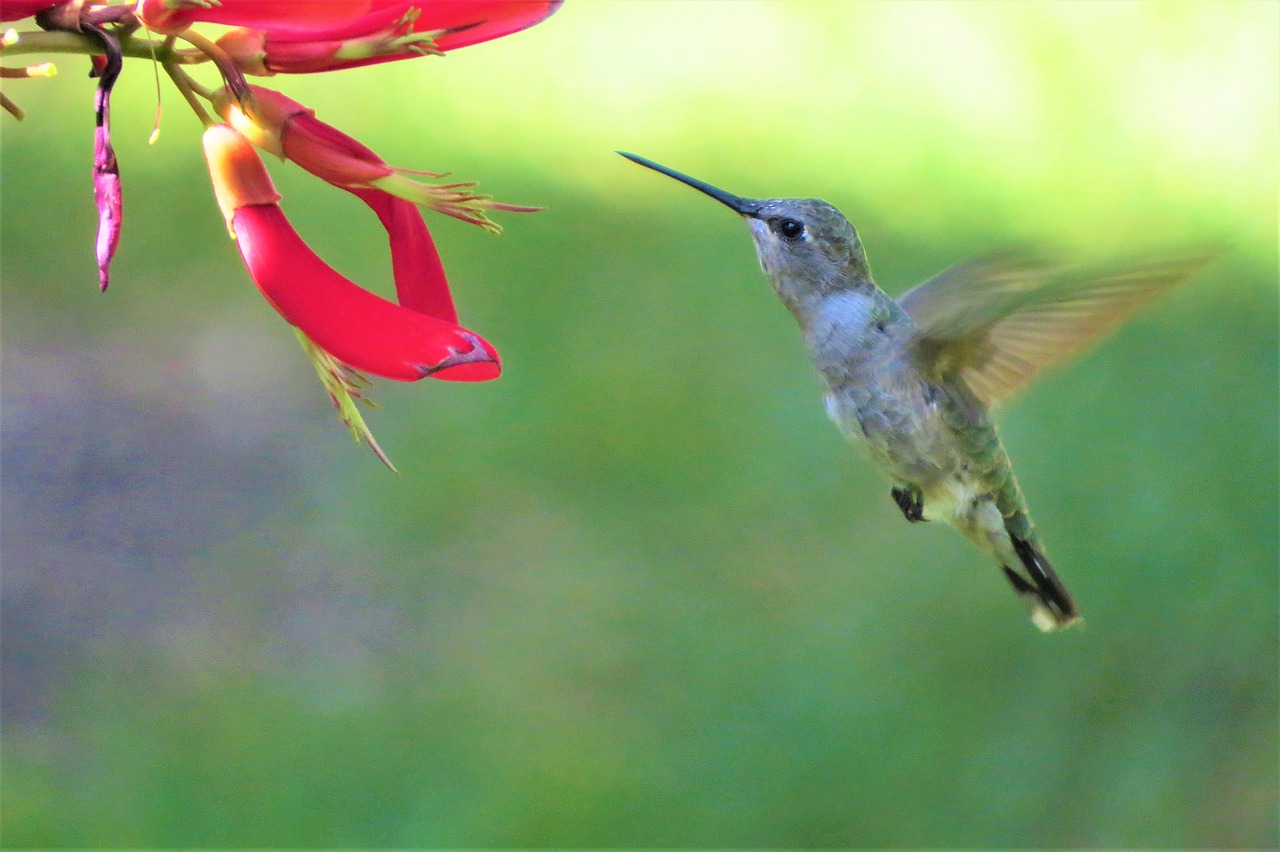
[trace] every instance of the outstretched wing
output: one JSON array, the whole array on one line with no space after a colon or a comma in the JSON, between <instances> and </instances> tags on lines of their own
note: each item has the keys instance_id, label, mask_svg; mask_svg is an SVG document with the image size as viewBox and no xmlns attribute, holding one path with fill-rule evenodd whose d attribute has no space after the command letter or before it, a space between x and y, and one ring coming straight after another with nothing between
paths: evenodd
<instances>
[{"instance_id":1,"label":"outstretched wing","mask_svg":"<svg viewBox=\"0 0 1280 852\"><path fill-rule=\"evenodd\" d=\"M1217 255L1208 253L1149 261L1110 271L1092 272L1057 271L1039 261L1016 255L997 256L949 269L904 294L898 301L918 326L912 344L915 358L927 374L938 377L959 375L988 408L1025 387L1039 372L1087 348L1162 293L1189 277Z\"/></svg>"}]
</instances>

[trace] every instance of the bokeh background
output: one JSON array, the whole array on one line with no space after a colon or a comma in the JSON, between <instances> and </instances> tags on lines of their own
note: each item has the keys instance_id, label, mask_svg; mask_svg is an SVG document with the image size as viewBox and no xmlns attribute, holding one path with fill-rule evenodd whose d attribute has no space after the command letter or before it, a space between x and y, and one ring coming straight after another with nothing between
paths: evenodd
<instances>
[{"instance_id":1,"label":"bokeh background","mask_svg":"<svg viewBox=\"0 0 1280 852\"><path fill-rule=\"evenodd\" d=\"M3 130L3 829L5 845L144 846L556 845L1275 846L1277 838L1277 179L1280 6L1259 2L1113 3L571 2L541 27L449 56L272 83L403 166L452 171L511 201L546 205L539 215L505 217L502 238L437 216L435 229L465 321L501 348L506 373L489 385L377 383L371 426L402 472L395 476L349 440L285 325L253 290L213 203L192 117L168 90L159 144L146 145L156 101L151 69L133 61L117 91L115 121L128 216L110 292L98 295L92 256L91 91L83 60L62 56L60 77L5 86L30 114ZM1001 414L1002 432L1051 553L1086 612L1085 628L1054 637L1036 633L993 566L950 529L905 524L877 473L828 424L795 328L759 273L745 227L720 206L614 155L632 149L745 195L824 196L858 224L880 283L893 294L948 265L1002 246L1030 244L1084 263L1224 242L1223 258L1068 368L1051 374ZM388 293L384 237L361 206L286 164L273 164L287 213L337 268Z\"/></svg>"}]
</instances>

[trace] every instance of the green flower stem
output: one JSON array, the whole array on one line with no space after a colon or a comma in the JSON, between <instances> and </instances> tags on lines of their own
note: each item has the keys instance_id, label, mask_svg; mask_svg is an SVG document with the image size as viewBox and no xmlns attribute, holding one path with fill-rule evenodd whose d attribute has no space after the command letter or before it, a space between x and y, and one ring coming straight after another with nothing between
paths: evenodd
<instances>
[{"instance_id":1,"label":"green flower stem","mask_svg":"<svg viewBox=\"0 0 1280 852\"><path fill-rule=\"evenodd\" d=\"M64 31L19 32L17 41L0 51L0 55L7 57L36 53L71 54L91 55L101 53L100 45L86 36ZM179 64L198 64L209 61L209 57L199 51L176 51L168 41L156 41L134 35L121 40L122 53L125 57Z\"/></svg>"},{"instance_id":2,"label":"green flower stem","mask_svg":"<svg viewBox=\"0 0 1280 852\"><path fill-rule=\"evenodd\" d=\"M14 102L2 93L0 93L0 108L12 115L16 120L21 121L25 118L25 112Z\"/></svg>"},{"instance_id":3,"label":"green flower stem","mask_svg":"<svg viewBox=\"0 0 1280 852\"><path fill-rule=\"evenodd\" d=\"M192 44L217 66L227 88L243 106L255 113L253 98L247 82L231 57L217 44L194 30L188 29L176 36Z\"/></svg>"},{"instance_id":4,"label":"green flower stem","mask_svg":"<svg viewBox=\"0 0 1280 852\"><path fill-rule=\"evenodd\" d=\"M199 64L224 58L234 71L234 65L221 49L199 36L192 40L198 50L175 50L173 36L158 41L130 34L121 40L122 53L126 57L158 62L206 127L216 121L200 102L200 98L211 99L213 92L185 72L181 66ZM40 53L93 55L101 52L101 46L91 39L78 33L63 31L33 31L19 33L17 41L3 48L0 54L6 58L19 55Z\"/></svg>"},{"instance_id":5,"label":"green flower stem","mask_svg":"<svg viewBox=\"0 0 1280 852\"><path fill-rule=\"evenodd\" d=\"M178 65L166 62L163 66L166 72L175 85L206 128L217 122L208 112L198 97L210 98L212 93L193 79Z\"/></svg>"}]
</instances>

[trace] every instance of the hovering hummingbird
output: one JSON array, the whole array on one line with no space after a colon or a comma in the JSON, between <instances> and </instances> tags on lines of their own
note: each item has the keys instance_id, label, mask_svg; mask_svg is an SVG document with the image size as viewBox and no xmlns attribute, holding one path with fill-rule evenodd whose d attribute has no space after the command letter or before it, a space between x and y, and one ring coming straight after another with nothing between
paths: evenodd
<instances>
[{"instance_id":1,"label":"hovering hummingbird","mask_svg":"<svg viewBox=\"0 0 1280 852\"><path fill-rule=\"evenodd\" d=\"M1057 630L1081 620L1076 604L1046 558L1008 458L988 413L992 406L1026 386L1039 371L1090 345L1161 293L1185 279L1213 258L1208 254L1162 260L1090 276L1060 272L1018 256L995 257L948 269L894 300L875 284L857 231L835 207L819 199L753 199L740 197L634 154L618 152L628 159L693 187L738 212L749 224L760 264L775 291L800 326L811 359L826 384L826 412L846 438L865 447L893 483L890 494L908 521L946 520L995 559L1041 631Z\"/></svg>"}]
</instances>

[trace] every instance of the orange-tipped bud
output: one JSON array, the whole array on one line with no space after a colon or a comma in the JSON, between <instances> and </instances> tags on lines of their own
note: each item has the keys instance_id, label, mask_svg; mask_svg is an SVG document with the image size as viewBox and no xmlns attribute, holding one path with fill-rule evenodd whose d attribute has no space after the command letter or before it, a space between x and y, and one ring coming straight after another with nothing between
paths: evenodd
<instances>
[{"instance_id":1,"label":"orange-tipped bud","mask_svg":"<svg viewBox=\"0 0 1280 852\"><path fill-rule=\"evenodd\" d=\"M215 93L212 103L217 114L258 147L283 159L287 158L283 146L283 139L287 125L294 115L312 113L305 106L273 90L255 86L248 86L253 98L252 113L246 113L238 98L225 87Z\"/></svg>"},{"instance_id":2,"label":"orange-tipped bud","mask_svg":"<svg viewBox=\"0 0 1280 852\"><path fill-rule=\"evenodd\" d=\"M274 90L250 85L255 105L253 114L246 113L234 96L224 89L215 94L214 105L217 113L260 148L294 162L321 179L338 186L366 186L393 173L393 169L368 147L315 118L314 111Z\"/></svg>"},{"instance_id":3,"label":"orange-tipped bud","mask_svg":"<svg viewBox=\"0 0 1280 852\"><path fill-rule=\"evenodd\" d=\"M228 125L216 124L205 130L202 143L216 197L231 235L235 237L233 222L235 212L245 206L259 204L276 204L282 197L276 190L265 167L253 146L240 132Z\"/></svg>"}]
</instances>

